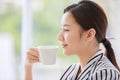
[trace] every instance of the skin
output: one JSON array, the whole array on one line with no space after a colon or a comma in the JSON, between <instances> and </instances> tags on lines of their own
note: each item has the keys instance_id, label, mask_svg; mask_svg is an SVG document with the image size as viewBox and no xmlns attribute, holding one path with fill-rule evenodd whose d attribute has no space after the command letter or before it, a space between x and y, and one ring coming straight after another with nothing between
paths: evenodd
<instances>
[{"instance_id":1,"label":"skin","mask_svg":"<svg viewBox=\"0 0 120 80\"><path fill-rule=\"evenodd\" d=\"M25 80L32 80L32 64L40 61L39 58L39 53L37 48L30 48L27 52L26 58L25 71Z\"/></svg>"},{"instance_id":2,"label":"skin","mask_svg":"<svg viewBox=\"0 0 120 80\"><path fill-rule=\"evenodd\" d=\"M92 56L99 50L99 44L96 39L95 37L96 31L92 28L86 31L82 29L82 28L76 21L73 16L70 12L67 12L63 15L62 20L62 28L60 33L59 34L58 38L61 43L64 50L64 54L67 55L76 55L79 59L81 66L81 70L83 70L83 69Z\"/></svg>"},{"instance_id":3,"label":"skin","mask_svg":"<svg viewBox=\"0 0 120 80\"><path fill-rule=\"evenodd\" d=\"M92 28L86 31L82 29L81 25L78 24L71 13L70 12L66 12L63 16L61 21L62 27L60 32L58 36L58 40L60 41L62 48L63 46L64 54L69 56L72 55L76 55L78 58L81 65L81 69L78 74L79 76L80 71L82 71L86 65L87 63L90 59L95 53L96 52L99 50L99 44L96 39L95 37L96 31ZM32 74L31 70L32 68L32 64L37 62L40 61L38 56L39 56L37 48L30 48L27 53L26 59L25 70L26 74L25 76L25 80L32 80Z\"/></svg>"}]
</instances>

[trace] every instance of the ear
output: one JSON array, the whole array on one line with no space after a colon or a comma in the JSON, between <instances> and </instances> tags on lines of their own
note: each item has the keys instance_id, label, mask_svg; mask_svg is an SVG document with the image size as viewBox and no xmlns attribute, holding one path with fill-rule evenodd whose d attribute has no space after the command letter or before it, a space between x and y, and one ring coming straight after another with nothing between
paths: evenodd
<instances>
[{"instance_id":1,"label":"ear","mask_svg":"<svg viewBox=\"0 0 120 80\"><path fill-rule=\"evenodd\" d=\"M86 37L88 41L90 41L94 39L96 34L96 30L93 28L92 28L88 30L87 33Z\"/></svg>"}]
</instances>

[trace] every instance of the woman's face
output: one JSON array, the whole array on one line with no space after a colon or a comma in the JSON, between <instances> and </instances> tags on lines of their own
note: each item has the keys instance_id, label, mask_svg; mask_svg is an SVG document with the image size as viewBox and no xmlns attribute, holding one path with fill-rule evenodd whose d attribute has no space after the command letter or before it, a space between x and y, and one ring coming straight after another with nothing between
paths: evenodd
<instances>
[{"instance_id":1,"label":"woman's face","mask_svg":"<svg viewBox=\"0 0 120 80\"><path fill-rule=\"evenodd\" d=\"M64 50L64 54L67 55L80 54L81 51L82 53L82 49L83 51L85 47L84 43L85 45L85 35L84 37L85 33L85 32L81 27L76 21L73 16L70 12L67 12L63 15L61 23L62 24L62 28L59 34L58 38L61 43L62 46Z\"/></svg>"}]
</instances>

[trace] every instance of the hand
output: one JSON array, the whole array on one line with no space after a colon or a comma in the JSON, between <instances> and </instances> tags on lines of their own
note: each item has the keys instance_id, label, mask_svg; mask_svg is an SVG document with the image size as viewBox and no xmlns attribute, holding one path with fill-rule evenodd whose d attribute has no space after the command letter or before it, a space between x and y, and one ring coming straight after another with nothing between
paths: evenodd
<instances>
[{"instance_id":1,"label":"hand","mask_svg":"<svg viewBox=\"0 0 120 80\"><path fill-rule=\"evenodd\" d=\"M31 48L27 51L26 60L26 64L32 64L40 61L39 58L39 52L37 48Z\"/></svg>"},{"instance_id":2,"label":"hand","mask_svg":"<svg viewBox=\"0 0 120 80\"><path fill-rule=\"evenodd\" d=\"M38 49L36 48L30 48L27 52L26 57L25 70L25 80L32 80L32 64L40 61Z\"/></svg>"}]
</instances>

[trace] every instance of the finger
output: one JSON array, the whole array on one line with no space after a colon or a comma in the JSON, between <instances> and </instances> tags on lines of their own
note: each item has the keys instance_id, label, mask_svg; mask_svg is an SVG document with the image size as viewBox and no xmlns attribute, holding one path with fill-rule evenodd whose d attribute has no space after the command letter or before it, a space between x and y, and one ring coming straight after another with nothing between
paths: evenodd
<instances>
[{"instance_id":1,"label":"finger","mask_svg":"<svg viewBox=\"0 0 120 80\"><path fill-rule=\"evenodd\" d=\"M34 57L39 57L39 53L31 50L29 50L28 52L27 50L27 55L36 56Z\"/></svg>"},{"instance_id":2,"label":"finger","mask_svg":"<svg viewBox=\"0 0 120 80\"><path fill-rule=\"evenodd\" d=\"M26 59L26 64L37 63L35 62L40 62L40 60L38 59Z\"/></svg>"},{"instance_id":3,"label":"finger","mask_svg":"<svg viewBox=\"0 0 120 80\"><path fill-rule=\"evenodd\" d=\"M29 60L28 62L33 64L34 63L40 62L38 61L40 60L36 60L32 59L33 60Z\"/></svg>"},{"instance_id":4,"label":"finger","mask_svg":"<svg viewBox=\"0 0 120 80\"><path fill-rule=\"evenodd\" d=\"M39 56L27 55L27 59L29 60L33 60L31 59L35 60L39 60Z\"/></svg>"},{"instance_id":5,"label":"finger","mask_svg":"<svg viewBox=\"0 0 120 80\"><path fill-rule=\"evenodd\" d=\"M34 47L33 47L28 50L33 51L34 51L38 53L39 53L38 48Z\"/></svg>"}]
</instances>

